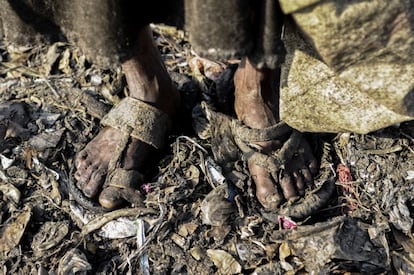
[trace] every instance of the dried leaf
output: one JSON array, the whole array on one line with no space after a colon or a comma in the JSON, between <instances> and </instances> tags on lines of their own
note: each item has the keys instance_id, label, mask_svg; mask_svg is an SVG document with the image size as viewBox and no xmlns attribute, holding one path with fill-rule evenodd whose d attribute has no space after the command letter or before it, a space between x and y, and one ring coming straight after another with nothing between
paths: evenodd
<instances>
[{"instance_id":1,"label":"dried leaf","mask_svg":"<svg viewBox=\"0 0 414 275\"><path fill-rule=\"evenodd\" d=\"M78 249L75 248L67 252L59 262L58 270L58 274L61 275L77 274L77 272L81 272L85 274L86 274L87 271L92 270L92 266L91 266L83 252Z\"/></svg>"},{"instance_id":2,"label":"dried leaf","mask_svg":"<svg viewBox=\"0 0 414 275\"><path fill-rule=\"evenodd\" d=\"M66 48L63 53L59 62L58 69L62 71L63 73L67 74L71 74L72 72L72 70L70 66L70 55L71 57L70 49L68 48Z\"/></svg>"},{"instance_id":3,"label":"dried leaf","mask_svg":"<svg viewBox=\"0 0 414 275\"><path fill-rule=\"evenodd\" d=\"M47 149L48 148L55 148L61 139L62 136L64 132L64 131L63 127L62 129L43 132L37 135L32 137L29 141L29 145L30 145L39 151L43 151Z\"/></svg>"},{"instance_id":4,"label":"dried leaf","mask_svg":"<svg viewBox=\"0 0 414 275\"><path fill-rule=\"evenodd\" d=\"M31 246L33 250L36 255L41 256L41 253L55 246L61 242L63 238L67 235L69 231L69 227L67 221L62 221L58 222L47 222L42 225L40 229L36 234L34 238Z\"/></svg>"},{"instance_id":5,"label":"dried leaf","mask_svg":"<svg viewBox=\"0 0 414 275\"><path fill-rule=\"evenodd\" d=\"M187 250L187 246L186 239L178 234L176 233L172 233L170 237L173 242L177 245L184 250Z\"/></svg>"},{"instance_id":6,"label":"dried leaf","mask_svg":"<svg viewBox=\"0 0 414 275\"><path fill-rule=\"evenodd\" d=\"M203 223L208 225L219 226L226 224L230 215L234 212L234 208L233 204L226 199L227 188L227 184L223 184L212 190L204 199L201 205Z\"/></svg>"},{"instance_id":7,"label":"dried leaf","mask_svg":"<svg viewBox=\"0 0 414 275\"><path fill-rule=\"evenodd\" d=\"M198 224L191 222L189 223L187 223L179 225L178 234L179 234L184 237L186 237L193 234L197 229L199 226Z\"/></svg>"},{"instance_id":8,"label":"dried leaf","mask_svg":"<svg viewBox=\"0 0 414 275\"><path fill-rule=\"evenodd\" d=\"M406 199L399 195L398 199L397 204L393 206L391 212L390 210L389 217L390 221L396 228L402 230L406 235L410 234L412 226L414 221L411 217L410 211L406 203Z\"/></svg>"},{"instance_id":9,"label":"dried leaf","mask_svg":"<svg viewBox=\"0 0 414 275\"><path fill-rule=\"evenodd\" d=\"M14 185L10 184L0 184L0 192L4 194L3 195L7 197L7 199L12 201L16 204L19 203L21 197L21 193Z\"/></svg>"},{"instance_id":10,"label":"dried leaf","mask_svg":"<svg viewBox=\"0 0 414 275\"><path fill-rule=\"evenodd\" d=\"M197 259L195 260L199 261L203 258L205 257L205 253L203 251L200 247L197 246L192 248L191 247L190 252L194 259Z\"/></svg>"},{"instance_id":11,"label":"dried leaf","mask_svg":"<svg viewBox=\"0 0 414 275\"><path fill-rule=\"evenodd\" d=\"M54 43L54 44L50 46L46 54L42 63L42 67L40 69L41 74L46 75L44 76L50 75L51 71L52 68L55 63L59 57L60 55L58 48L61 44L62 43Z\"/></svg>"},{"instance_id":12,"label":"dried leaf","mask_svg":"<svg viewBox=\"0 0 414 275\"><path fill-rule=\"evenodd\" d=\"M10 159L1 154L0 155L1 165L2 169L6 169L10 167L14 162L14 159Z\"/></svg>"},{"instance_id":13,"label":"dried leaf","mask_svg":"<svg viewBox=\"0 0 414 275\"><path fill-rule=\"evenodd\" d=\"M2 231L0 241L0 253L7 253L16 246L18 245L29 221L31 216L31 208L27 205L22 212L17 216L15 220L10 223L6 225Z\"/></svg>"},{"instance_id":14,"label":"dried leaf","mask_svg":"<svg viewBox=\"0 0 414 275\"><path fill-rule=\"evenodd\" d=\"M60 192L59 191L59 185L58 181L52 178L51 181L52 189L50 193L50 196L53 201L58 205L60 205L62 200L62 197Z\"/></svg>"},{"instance_id":15,"label":"dried leaf","mask_svg":"<svg viewBox=\"0 0 414 275\"><path fill-rule=\"evenodd\" d=\"M236 246L236 250L240 260L242 260L244 264L244 269L247 266L248 269L254 268L261 264L266 258L265 252L262 246L264 245L260 244L259 244L251 242L246 241L246 242L237 243Z\"/></svg>"},{"instance_id":16,"label":"dried leaf","mask_svg":"<svg viewBox=\"0 0 414 275\"><path fill-rule=\"evenodd\" d=\"M241 272L241 265L227 252L223 250L217 249L208 249L207 251L207 255L214 263L219 270L220 274L236 274Z\"/></svg>"},{"instance_id":17,"label":"dried leaf","mask_svg":"<svg viewBox=\"0 0 414 275\"><path fill-rule=\"evenodd\" d=\"M284 242L280 245L279 250L279 257L280 261L285 261L286 258L292 255L291 250L287 242Z\"/></svg>"}]
</instances>

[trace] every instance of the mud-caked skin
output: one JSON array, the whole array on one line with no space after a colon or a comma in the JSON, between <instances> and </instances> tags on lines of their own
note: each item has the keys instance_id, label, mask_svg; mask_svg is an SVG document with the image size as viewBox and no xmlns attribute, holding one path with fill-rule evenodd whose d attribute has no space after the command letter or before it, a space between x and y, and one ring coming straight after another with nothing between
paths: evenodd
<instances>
[{"instance_id":1,"label":"mud-caked skin","mask_svg":"<svg viewBox=\"0 0 414 275\"><path fill-rule=\"evenodd\" d=\"M144 101L163 111L173 120L178 108L179 96L178 92L173 84L163 63L159 53L153 42L152 33L149 27L145 27L139 32L135 52L135 56L122 64L122 68L125 74L130 94L130 97ZM110 186L104 188L103 185L107 176L109 162L112 158L118 144L123 137L123 133L117 129L109 127L104 127L94 139L89 142L83 150L78 153L75 162L76 169L75 176L78 186L83 192L87 196L91 198L99 196L99 201L102 206L109 209L115 208L122 203L122 199L117 195L116 187ZM148 157L155 149L149 145L134 138L130 138L126 148L121 157L120 166L127 170L140 170Z\"/></svg>"},{"instance_id":2,"label":"mud-caked skin","mask_svg":"<svg viewBox=\"0 0 414 275\"><path fill-rule=\"evenodd\" d=\"M253 57L256 65L244 58L235 76L235 110L239 119L251 128L262 128L276 124L281 119L298 131L315 132L346 132L366 133L414 118L414 46L414 17L413 0L368 1L267 0L261 1L239 0L185 0L185 28L190 34L190 41L196 52L210 55L218 59L238 58L240 54ZM0 37L22 46L32 46L41 41L63 41L77 44L92 63L105 67L121 64L126 76L131 97L148 103L169 115L172 120L178 107L179 96L169 77L158 51L153 43L149 23L162 23L180 9L180 20L184 19L181 0L162 1L154 0L144 6L138 1L95 0L21 1L0 0ZM75 163L77 186L90 198L98 197L102 207L113 209L122 202L118 186L104 184L108 173L108 167L118 146L125 137L121 131L110 127L106 127L76 155ZM285 163L278 177L272 177L265 168L249 160L249 169L256 186L257 198L265 208L274 209L283 201L303 195L307 183L312 181L318 165L307 143L303 140L293 158ZM122 169L139 171L154 149L150 145L130 137L118 163ZM29 133L20 127L24 124L12 120L0 125L0 136L16 135L23 138ZM254 144L262 153L271 154L286 142L288 137ZM281 65L281 94L278 89L274 69ZM284 102L279 110L278 101Z\"/></svg>"},{"instance_id":3,"label":"mud-caked skin","mask_svg":"<svg viewBox=\"0 0 414 275\"><path fill-rule=\"evenodd\" d=\"M165 22L167 15L172 17L181 6L178 1L161 1L155 0L145 7L133 1L68 1L14 1L0 0L0 27L5 38L20 44L33 45L47 36L51 37L50 41L61 40L76 44L91 61L102 66L121 64L127 80L130 97L146 102L164 112L174 121L174 116L178 108L179 95L170 78L156 46L153 42L149 23ZM261 64L261 68L279 66L281 25L283 17L276 1L229 1L224 4L218 0L200 1L187 0L186 27L191 34L191 26L195 27L191 35L202 34L204 38L199 45L214 46L217 53L245 54L252 57ZM122 201L118 186L104 184L108 175L108 167L119 145L126 136L120 130L105 126L76 156L74 176L78 187L89 198L99 197L100 205L110 209L117 207ZM245 60L241 64L236 76L236 110L239 119L247 125L256 128L266 127L279 122L279 95L274 77L275 70L257 70L253 64ZM297 156L284 166L285 170L280 179L273 180L265 169L252 163L249 164L251 174L256 184L258 200L267 208L274 208L285 199L290 199L302 194L307 182L312 180L312 174L316 169L316 163L306 143L302 143ZM146 143L130 137L119 161L120 168L139 171L155 149ZM257 143L263 153L270 153L281 146L286 140L282 139L269 142ZM221 19L225 21L229 29L224 28ZM221 47L231 47L235 51L230 51ZM213 15L219 19L211 21ZM202 41L210 42L215 45L206 44ZM193 39L192 45L198 44ZM127 188L133 187L126 183ZM207 6L210 12L206 13ZM217 58L226 58L218 55ZM241 43L229 43L233 41Z\"/></svg>"},{"instance_id":4,"label":"mud-caked skin","mask_svg":"<svg viewBox=\"0 0 414 275\"><path fill-rule=\"evenodd\" d=\"M280 121L279 116L279 91L276 85L277 81L277 70L267 69L257 69L247 58L242 60L236 73L234 78L235 88L235 109L238 119L248 126L255 128L265 128L274 125ZM251 175L256 185L256 194L259 201L266 209L274 209L278 207L282 201L292 199L303 195L307 184L313 180L313 176L317 171L317 162L307 142L303 138L294 157L284 165L286 167L278 179L274 179L266 168L260 166L251 161L248 164ZM288 137L285 139L261 142L256 143L262 153L270 154L281 147Z\"/></svg>"},{"instance_id":5,"label":"mud-caked skin","mask_svg":"<svg viewBox=\"0 0 414 275\"><path fill-rule=\"evenodd\" d=\"M149 28L142 30L138 38L140 42L136 52L136 57L123 63L122 67L125 73L131 97L145 101L165 112L173 119L177 109L179 96L171 81L158 52L153 43ZM245 124L254 128L264 128L279 123L278 110L279 94L275 84L277 71L268 69L258 70L248 59L243 59L235 75L235 107L238 118ZM86 196L91 198L99 196L99 202L103 207L111 209L119 206L122 202L115 187L103 185L107 176L108 165L118 144L124 135L119 130L106 126L83 150L79 152L75 160L76 169L75 176L78 186ZM303 194L307 183L313 180L312 174L316 172L317 166L316 162L307 143L303 140L295 157L285 164L286 168L280 179L274 180L266 169L250 162L249 169L256 185L257 198L266 209L275 209L282 201L292 199ZM154 149L149 145L131 137L129 142L121 158L121 167L127 170L139 170ZM261 152L270 154L282 146L285 140L275 140L266 142L259 142L255 145L261 147Z\"/></svg>"}]
</instances>

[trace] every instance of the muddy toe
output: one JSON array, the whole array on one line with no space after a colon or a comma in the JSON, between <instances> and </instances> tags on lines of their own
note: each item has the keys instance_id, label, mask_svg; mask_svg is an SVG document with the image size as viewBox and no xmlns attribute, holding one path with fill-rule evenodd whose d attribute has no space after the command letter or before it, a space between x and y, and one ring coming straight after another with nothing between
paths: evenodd
<instances>
[{"instance_id":1,"label":"muddy toe","mask_svg":"<svg viewBox=\"0 0 414 275\"><path fill-rule=\"evenodd\" d=\"M84 185L83 183L82 190L83 192L87 197L92 198L96 197L104 182L106 173L106 169L94 167L90 177L88 181Z\"/></svg>"},{"instance_id":2,"label":"muddy toe","mask_svg":"<svg viewBox=\"0 0 414 275\"><path fill-rule=\"evenodd\" d=\"M292 175L294 180L296 189L299 196L303 196L305 193L305 183L304 178L301 172L302 171L295 171Z\"/></svg>"},{"instance_id":3,"label":"muddy toe","mask_svg":"<svg viewBox=\"0 0 414 275\"><path fill-rule=\"evenodd\" d=\"M292 200L296 199L298 197L298 193L303 192L301 191L298 192L296 189L295 178L289 173L284 173L281 179L280 180L280 186L282 190L284 198L289 201Z\"/></svg>"},{"instance_id":4,"label":"muddy toe","mask_svg":"<svg viewBox=\"0 0 414 275\"><path fill-rule=\"evenodd\" d=\"M274 210L278 208L282 201L282 198L279 193L275 192L277 193L265 193L268 194L264 197L258 195L260 194L257 194L257 197L262 206L267 210Z\"/></svg>"},{"instance_id":5,"label":"muddy toe","mask_svg":"<svg viewBox=\"0 0 414 275\"><path fill-rule=\"evenodd\" d=\"M258 166L254 164L249 164L249 169L256 186L256 196L258 200L265 209L275 209L279 206L283 199L276 187L273 181L271 176L265 168Z\"/></svg>"},{"instance_id":6,"label":"muddy toe","mask_svg":"<svg viewBox=\"0 0 414 275\"><path fill-rule=\"evenodd\" d=\"M100 194L99 198L99 202L101 206L109 210L114 209L119 207L126 202L130 203L131 205L138 206L142 206L144 199L142 195L137 189L129 187L121 187L109 186L104 188Z\"/></svg>"},{"instance_id":7,"label":"muddy toe","mask_svg":"<svg viewBox=\"0 0 414 275\"><path fill-rule=\"evenodd\" d=\"M286 199L289 200L295 199L298 196L303 196L308 185L313 182L313 177L316 173L318 171L316 158L313 156L311 148L305 140L302 140L301 144L297 150L298 153L290 160L286 164L286 169L279 180L281 188Z\"/></svg>"},{"instance_id":8,"label":"muddy toe","mask_svg":"<svg viewBox=\"0 0 414 275\"><path fill-rule=\"evenodd\" d=\"M108 186L108 187L104 188L100 194L99 197L99 202L101 206L109 210L112 209L119 208L117 207L121 206L124 201L122 197L121 190L121 188Z\"/></svg>"},{"instance_id":9,"label":"muddy toe","mask_svg":"<svg viewBox=\"0 0 414 275\"><path fill-rule=\"evenodd\" d=\"M107 177L104 187L99 197L99 202L104 208L111 209L121 206L124 201L127 201L132 204L136 205L142 203L143 199L137 188L143 181L143 176L138 171L132 170L128 170L121 168L117 168L110 173Z\"/></svg>"}]
</instances>

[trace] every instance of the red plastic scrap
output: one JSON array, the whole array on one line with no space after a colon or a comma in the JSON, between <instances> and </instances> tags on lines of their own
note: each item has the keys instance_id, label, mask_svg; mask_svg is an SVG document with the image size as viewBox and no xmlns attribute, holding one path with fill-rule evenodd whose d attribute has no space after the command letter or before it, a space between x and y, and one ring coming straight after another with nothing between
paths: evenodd
<instances>
[{"instance_id":1,"label":"red plastic scrap","mask_svg":"<svg viewBox=\"0 0 414 275\"><path fill-rule=\"evenodd\" d=\"M288 217L284 216L278 216L278 218L279 228L284 229L293 229L297 228L297 224L292 220Z\"/></svg>"},{"instance_id":2,"label":"red plastic scrap","mask_svg":"<svg viewBox=\"0 0 414 275\"><path fill-rule=\"evenodd\" d=\"M346 166L341 163L337 165L337 170L338 180L340 184L342 192L345 198L346 202L346 207L344 207L343 211L346 215L347 214L358 208L357 207L356 198L357 196L355 188L352 182L353 182L353 178L351 174L350 169Z\"/></svg>"},{"instance_id":3,"label":"red plastic scrap","mask_svg":"<svg viewBox=\"0 0 414 275\"><path fill-rule=\"evenodd\" d=\"M338 178L339 182L344 183L348 182L353 181L353 179L349 168L341 163L339 165L338 163L337 170Z\"/></svg>"}]
</instances>

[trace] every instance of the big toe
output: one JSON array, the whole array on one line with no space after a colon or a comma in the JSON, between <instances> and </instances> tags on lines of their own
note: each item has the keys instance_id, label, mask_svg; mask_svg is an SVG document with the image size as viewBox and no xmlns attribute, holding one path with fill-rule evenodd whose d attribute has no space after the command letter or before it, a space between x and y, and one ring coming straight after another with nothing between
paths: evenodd
<instances>
[{"instance_id":1,"label":"big toe","mask_svg":"<svg viewBox=\"0 0 414 275\"><path fill-rule=\"evenodd\" d=\"M82 188L81 188L86 197L92 198L96 196L101 188L104 182L106 173L106 169L100 168L96 166L91 166L91 171L92 169L91 175L88 181L83 184Z\"/></svg>"},{"instance_id":2,"label":"big toe","mask_svg":"<svg viewBox=\"0 0 414 275\"><path fill-rule=\"evenodd\" d=\"M118 207L122 204L124 200L122 198L121 189L116 187L108 186L107 188L103 189L99 196L99 202L101 206L109 210L114 209Z\"/></svg>"},{"instance_id":3,"label":"big toe","mask_svg":"<svg viewBox=\"0 0 414 275\"><path fill-rule=\"evenodd\" d=\"M282 195L281 197L277 190L273 190L263 193L257 193L257 197L259 201L264 208L268 210L274 210L278 208L282 201Z\"/></svg>"},{"instance_id":4,"label":"big toe","mask_svg":"<svg viewBox=\"0 0 414 275\"><path fill-rule=\"evenodd\" d=\"M249 165L249 169L255 183L256 187L256 196L258 200L265 209L273 210L277 208L280 204L282 202L283 198L276 187L275 183L273 181L272 177L265 168L255 165Z\"/></svg>"}]
</instances>

